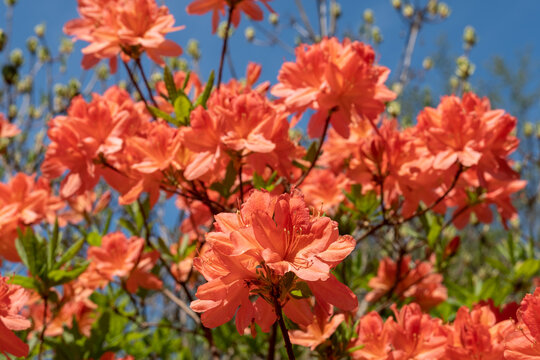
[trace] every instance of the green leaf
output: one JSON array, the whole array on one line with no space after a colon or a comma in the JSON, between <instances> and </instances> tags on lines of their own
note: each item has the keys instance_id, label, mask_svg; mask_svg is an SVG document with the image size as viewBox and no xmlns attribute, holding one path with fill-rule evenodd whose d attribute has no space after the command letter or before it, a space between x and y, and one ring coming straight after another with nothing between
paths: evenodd
<instances>
[{"instance_id":1,"label":"green leaf","mask_svg":"<svg viewBox=\"0 0 540 360\"><path fill-rule=\"evenodd\" d=\"M205 88L203 92L196 101L194 105L194 108L198 106L198 105L202 105L205 109L207 101L210 96L213 86L215 75L213 69L206 84Z\"/></svg>"},{"instance_id":2,"label":"green leaf","mask_svg":"<svg viewBox=\"0 0 540 360\"><path fill-rule=\"evenodd\" d=\"M184 126L188 126L189 124L190 113L192 108L191 102L187 96L183 92L179 94L174 102L174 108L177 120L178 123Z\"/></svg>"},{"instance_id":3,"label":"green leaf","mask_svg":"<svg viewBox=\"0 0 540 360\"><path fill-rule=\"evenodd\" d=\"M442 228L441 224L439 224L436 220L431 223L431 224L427 237L428 245L432 248L433 248L441 232Z\"/></svg>"},{"instance_id":4,"label":"green leaf","mask_svg":"<svg viewBox=\"0 0 540 360\"><path fill-rule=\"evenodd\" d=\"M55 286L63 284L73 280L82 274L86 270L90 263L91 262L85 262L80 264L76 267L70 270L65 270L59 269L50 271L48 276L53 282L52 286Z\"/></svg>"},{"instance_id":5,"label":"green leaf","mask_svg":"<svg viewBox=\"0 0 540 360\"><path fill-rule=\"evenodd\" d=\"M16 241L16 248L19 253L21 260L26 266L29 270L32 275L40 275L40 267L45 259L42 256L37 239L34 233L31 229L27 229L23 234L18 228L18 233L19 235Z\"/></svg>"},{"instance_id":6,"label":"green leaf","mask_svg":"<svg viewBox=\"0 0 540 360\"><path fill-rule=\"evenodd\" d=\"M165 66L164 73L164 80L171 104L175 104L174 103L178 95L177 92L176 86L174 80L174 78L168 66Z\"/></svg>"},{"instance_id":7,"label":"green leaf","mask_svg":"<svg viewBox=\"0 0 540 360\"><path fill-rule=\"evenodd\" d=\"M521 278L526 280L529 279L537 273L540 269L540 260L532 259L528 259L524 261L516 263L514 267L516 278L520 279Z\"/></svg>"},{"instance_id":8,"label":"green leaf","mask_svg":"<svg viewBox=\"0 0 540 360\"><path fill-rule=\"evenodd\" d=\"M14 275L9 278L9 283L22 286L23 287L27 289L38 290L39 288L39 283L33 278L28 277L20 275Z\"/></svg>"},{"instance_id":9,"label":"green leaf","mask_svg":"<svg viewBox=\"0 0 540 360\"><path fill-rule=\"evenodd\" d=\"M315 160L316 155L318 147L318 141L317 143L316 141L311 143L304 158L307 161L311 163L312 162Z\"/></svg>"},{"instance_id":10,"label":"green leaf","mask_svg":"<svg viewBox=\"0 0 540 360\"><path fill-rule=\"evenodd\" d=\"M211 189L217 191L221 195L227 199L231 194L231 189L236 179L237 174L234 166L233 161L230 161L227 167L225 177L223 181L219 183L218 182L214 183L210 186Z\"/></svg>"},{"instance_id":11,"label":"green leaf","mask_svg":"<svg viewBox=\"0 0 540 360\"><path fill-rule=\"evenodd\" d=\"M94 231L94 232L89 233L86 238L87 243L91 246L100 246L101 244L102 236L98 233Z\"/></svg>"},{"instance_id":12,"label":"green leaf","mask_svg":"<svg viewBox=\"0 0 540 360\"><path fill-rule=\"evenodd\" d=\"M51 236L47 245L47 269L50 269L49 270L53 268L53 262L55 258L56 252L58 246L59 240L59 229L58 220L56 217L52 235L53 236Z\"/></svg>"},{"instance_id":13,"label":"green leaf","mask_svg":"<svg viewBox=\"0 0 540 360\"><path fill-rule=\"evenodd\" d=\"M76 242L63 254L59 260L59 261L54 264L54 269L58 269L69 261L73 259L81 249L85 242L85 238L82 238Z\"/></svg>"},{"instance_id":14,"label":"green leaf","mask_svg":"<svg viewBox=\"0 0 540 360\"><path fill-rule=\"evenodd\" d=\"M178 121L173 117L160 109L150 105L148 105L147 108L152 115L157 118L160 118L167 121L168 122L175 125L178 125Z\"/></svg>"},{"instance_id":15,"label":"green leaf","mask_svg":"<svg viewBox=\"0 0 540 360\"><path fill-rule=\"evenodd\" d=\"M188 70L188 72L186 74L184 81L182 85L182 91L185 91L185 89L187 86L189 82L191 74L191 70Z\"/></svg>"}]
</instances>

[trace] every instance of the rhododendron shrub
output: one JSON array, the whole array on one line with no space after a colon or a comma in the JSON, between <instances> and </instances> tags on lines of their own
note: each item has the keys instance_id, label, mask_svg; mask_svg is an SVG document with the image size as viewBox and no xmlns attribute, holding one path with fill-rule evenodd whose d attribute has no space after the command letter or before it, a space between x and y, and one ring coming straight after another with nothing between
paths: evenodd
<instances>
[{"instance_id":1,"label":"rhododendron shrub","mask_svg":"<svg viewBox=\"0 0 540 360\"><path fill-rule=\"evenodd\" d=\"M320 34L314 31L301 1L296 1L301 22L290 22L301 35L294 51L272 70L267 66L248 61L243 77L223 77L226 58L233 74L235 53L226 46L243 16L259 22L268 13L271 24L270 43L289 46L279 33L278 0L194 0L178 14L157 0L78 0L70 5L77 6L79 17L66 23L59 56L50 56L42 26L27 43L33 66L26 80L20 52L14 51L1 71L6 90L0 96L0 355L41 359L289 359L302 358L376 360L437 359L517 360L540 359L540 277L540 264L533 224L518 223L536 204L528 197L536 178L519 171L519 163L535 163L534 155L520 152L519 120L479 90L472 91L460 59L458 87L405 116L396 110L406 97L411 58L404 60L397 79L373 45L335 32L340 9L335 1L319 1ZM67 55L79 39L85 43L81 51L83 69L97 68L90 80L55 86L47 101L36 108L32 85L41 67L70 66ZM184 37L197 35L195 30L175 25L175 19L209 13L208 34L217 32L223 47L212 71L207 71L196 41L184 42ZM413 29L423 28L414 21L444 20L448 9L432 0L418 10L407 1L393 3ZM370 30L374 19L367 11L362 29ZM183 47L192 59L190 64L180 57ZM252 42L254 29L247 27L245 35ZM6 40L0 30L0 53ZM119 55L124 68L116 69Z\"/></svg>"}]
</instances>

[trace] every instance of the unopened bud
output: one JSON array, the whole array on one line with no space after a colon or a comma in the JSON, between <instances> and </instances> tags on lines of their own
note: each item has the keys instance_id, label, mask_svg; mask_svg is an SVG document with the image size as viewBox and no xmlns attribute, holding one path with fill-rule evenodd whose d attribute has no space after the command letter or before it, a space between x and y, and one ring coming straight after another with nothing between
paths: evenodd
<instances>
[{"instance_id":1,"label":"unopened bud","mask_svg":"<svg viewBox=\"0 0 540 360\"><path fill-rule=\"evenodd\" d=\"M17 1L18 0L4 0L4 3L8 6L12 6L16 5Z\"/></svg>"},{"instance_id":2,"label":"unopened bud","mask_svg":"<svg viewBox=\"0 0 540 360\"><path fill-rule=\"evenodd\" d=\"M32 80L33 79L29 76L26 77L17 83L17 91L20 93L27 93L31 92L33 83Z\"/></svg>"},{"instance_id":3,"label":"unopened bud","mask_svg":"<svg viewBox=\"0 0 540 360\"><path fill-rule=\"evenodd\" d=\"M12 85L16 83L18 79L18 71L16 67L10 64L6 65L4 65L2 69L2 75L5 83L9 85Z\"/></svg>"},{"instance_id":4,"label":"unopened bud","mask_svg":"<svg viewBox=\"0 0 540 360\"><path fill-rule=\"evenodd\" d=\"M9 119L13 119L17 116L18 110L16 105L13 104L9 106L8 111L8 117Z\"/></svg>"},{"instance_id":5,"label":"unopened bud","mask_svg":"<svg viewBox=\"0 0 540 360\"><path fill-rule=\"evenodd\" d=\"M466 26L464 30L463 38L465 45L466 48L470 48L474 46L476 44L477 40L475 29L471 26Z\"/></svg>"},{"instance_id":6,"label":"unopened bud","mask_svg":"<svg viewBox=\"0 0 540 360\"><path fill-rule=\"evenodd\" d=\"M391 88L393 92L395 92L398 96L402 93L403 89L403 85L399 82L395 82L397 83L392 84Z\"/></svg>"},{"instance_id":7,"label":"unopened bud","mask_svg":"<svg viewBox=\"0 0 540 360\"><path fill-rule=\"evenodd\" d=\"M74 78L71 78L67 84L68 92L69 97L71 98L75 96L80 93L81 88L81 84L78 79Z\"/></svg>"},{"instance_id":8,"label":"unopened bud","mask_svg":"<svg viewBox=\"0 0 540 360\"><path fill-rule=\"evenodd\" d=\"M450 9L446 3L442 3L442 2L438 4L438 13L441 18L447 18L450 14Z\"/></svg>"},{"instance_id":9,"label":"unopened bud","mask_svg":"<svg viewBox=\"0 0 540 360\"><path fill-rule=\"evenodd\" d=\"M432 69L433 65L433 61L431 57L427 57L423 59L422 65L425 70L429 70Z\"/></svg>"},{"instance_id":10,"label":"unopened bud","mask_svg":"<svg viewBox=\"0 0 540 360\"><path fill-rule=\"evenodd\" d=\"M155 84L163 80L163 76L161 72L155 72L151 74L151 80L152 84Z\"/></svg>"},{"instance_id":11,"label":"unopened bud","mask_svg":"<svg viewBox=\"0 0 540 360\"><path fill-rule=\"evenodd\" d=\"M522 163L518 161L516 161L515 163L514 161L513 168L516 172L520 173L522 169Z\"/></svg>"},{"instance_id":12,"label":"unopened bud","mask_svg":"<svg viewBox=\"0 0 540 360\"><path fill-rule=\"evenodd\" d=\"M404 17L408 18L412 17L414 13L414 7L410 4L408 4L404 6L402 12Z\"/></svg>"},{"instance_id":13,"label":"unopened bud","mask_svg":"<svg viewBox=\"0 0 540 360\"><path fill-rule=\"evenodd\" d=\"M38 58L40 62L47 62L51 60L50 52L48 48L44 47L40 47L38 50Z\"/></svg>"},{"instance_id":14,"label":"unopened bud","mask_svg":"<svg viewBox=\"0 0 540 360\"><path fill-rule=\"evenodd\" d=\"M28 38L26 43L28 51L32 54L36 54L35 53L37 50L39 43L38 39L35 37L33 36Z\"/></svg>"},{"instance_id":15,"label":"unopened bud","mask_svg":"<svg viewBox=\"0 0 540 360\"><path fill-rule=\"evenodd\" d=\"M221 39L224 39L226 37L226 33L227 23L224 21L222 21L219 25L218 27L217 34ZM231 37L234 31L233 27L231 26L229 29L227 37Z\"/></svg>"},{"instance_id":16,"label":"unopened bud","mask_svg":"<svg viewBox=\"0 0 540 360\"><path fill-rule=\"evenodd\" d=\"M389 114L393 117L396 117L400 115L401 111L401 106L399 102L397 101L391 101L387 106L387 110Z\"/></svg>"},{"instance_id":17,"label":"unopened bud","mask_svg":"<svg viewBox=\"0 0 540 360\"><path fill-rule=\"evenodd\" d=\"M37 37L41 38L45 35L46 27L45 23L40 23L42 24L39 24L34 27L34 31Z\"/></svg>"},{"instance_id":18,"label":"unopened bud","mask_svg":"<svg viewBox=\"0 0 540 360\"><path fill-rule=\"evenodd\" d=\"M255 36L255 31L253 27L247 27L244 33L246 40L250 42L254 40Z\"/></svg>"},{"instance_id":19,"label":"unopened bud","mask_svg":"<svg viewBox=\"0 0 540 360\"><path fill-rule=\"evenodd\" d=\"M268 19L269 23L274 26L278 24L279 20L279 15L276 13L270 13Z\"/></svg>"},{"instance_id":20,"label":"unopened bud","mask_svg":"<svg viewBox=\"0 0 540 360\"><path fill-rule=\"evenodd\" d=\"M374 22L374 14L373 10L370 9L366 9L363 13L363 19L365 23L369 24L373 24Z\"/></svg>"},{"instance_id":21,"label":"unopened bud","mask_svg":"<svg viewBox=\"0 0 540 360\"><path fill-rule=\"evenodd\" d=\"M62 38L60 43L59 50L62 54L70 54L73 50L73 42L71 39L67 38Z\"/></svg>"},{"instance_id":22,"label":"unopened bud","mask_svg":"<svg viewBox=\"0 0 540 360\"><path fill-rule=\"evenodd\" d=\"M59 84L55 84L53 90L56 96L59 97L65 97L67 94L67 88L65 85L58 83Z\"/></svg>"},{"instance_id":23,"label":"unopened bud","mask_svg":"<svg viewBox=\"0 0 540 360\"><path fill-rule=\"evenodd\" d=\"M524 124L523 131L524 135L527 137L531 136L533 134L534 130L533 124L531 122L527 122Z\"/></svg>"},{"instance_id":24,"label":"unopened bud","mask_svg":"<svg viewBox=\"0 0 540 360\"><path fill-rule=\"evenodd\" d=\"M429 0L427 6L427 10L430 14L434 15L437 13L438 7L438 1L436 0Z\"/></svg>"},{"instance_id":25,"label":"unopened bud","mask_svg":"<svg viewBox=\"0 0 540 360\"><path fill-rule=\"evenodd\" d=\"M342 12L341 5L338 3L336 2L331 5L331 9L330 9L332 16L334 16L336 18L340 18L342 14Z\"/></svg>"},{"instance_id":26,"label":"unopened bud","mask_svg":"<svg viewBox=\"0 0 540 360\"><path fill-rule=\"evenodd\" d=\"M536 128L536 135L537 139L539 139L540 141L540 123L537 123Z\"/></svg>"},{"instance_id":27,"label":"unopened bud","mask_svg":"<svg viewBox=\"0 0 540 360\"><path fill-rule=\"evenodd\" d=\"M379 28L380 27L374 26L372 30L372 38L375 44L379 44L382 43L383 39L383 37Z\"/></svg>"},{"instance_id":28,"label":"unopened bud","mask_svg":"<svg viewBox=\"0 0 540 360\"><path fill-rule=\"evenodd\" d=\"M191 56L193 59L197 61L201 58L201 54L200 50L199 43L196 39L191 39L188 41L187 50L187 54Z\"/></svg>"},{"instance_id":29,"label":"unopened bud","mask_svg":"<svg viewBox=\"0 0 540 360\"><path fill-rule=\"evenodd\" d=\"M450 76L449 82L450 88L453 90L451 91L455 91L459 85L459 80L456 76L452 76L451 78Z\"/></svg>"},{"instance_id":30,"label":"unopened bud","mask_svg":"<svg viewBox=\"0 0 540 360\"><path fill-rule=\"evenodd\" d=\"M4 48L7 43L7 36L3 29L0 29L0 52L3 51Z\"/></svg>"},{"instance_id":31,"label":"unopened bud","mask_svg":"<svg viewBox=\"0 0 540 360\"><path fill-rule=\"evenodd\" d=\"M124 80L120 80L118 83L118 87L123 90L126 90L127 88L127 82Z\"/></svg>"},{"instance_id":32,"label":"unopened bud","mask_svg":"<svg viewBox=\"0 0 540 360\"><path fill-rule=\"evenodd\" d=\"M10 60L11 64L15 66L15 67L19 67L23 65L24 61L24 58L22 50L17 48L17 49L12 50L10 54Z\"/></svg>"},{"instance_id":33,"label":"unopened bud","mask_svg":"<svg viewBox=\"0 0 540 360\"><path fill-rule=\"evenodd\" d=\"M107 66L103 64L102 64L97 67L96 72L97 78L101 81L105 81L108 79L109 75L109 70Z\"/></svg>"},{"instance_id":34,"label":"unopened bud","mask_svg":"<svg viewBox=\"0 0 540 360\"><path fill-rule=\"evenodd\" d=\"M444 250L444 258L448 258L453 256L457 251L460 245L460 238L459 236L455 236L446 246Z\"/></svg>"},{"instance_id":35,"label":"unopened bud","mask_svg":"<svg viewBox=\"0 0 540 360\"><path fill-rule=\"evenodd\" d=\"M402 8L401 7L402 3L401 0L391 0L392 6L396 9Z\"/></svg>"}]
</instances>

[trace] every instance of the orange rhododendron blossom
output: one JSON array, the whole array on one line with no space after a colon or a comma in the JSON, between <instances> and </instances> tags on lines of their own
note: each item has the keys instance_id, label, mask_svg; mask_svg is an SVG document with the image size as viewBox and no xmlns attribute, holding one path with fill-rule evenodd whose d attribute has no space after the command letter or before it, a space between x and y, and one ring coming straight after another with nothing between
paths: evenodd
<instances>
[{"instance_id":1,"label":"orange rhododendron blossom","mask_svg":"<svg viewBox=\"0 0 540 360\"><path fill-rule=\"evenodd\" d=\"M333 316L333 308L331 305L324 302L319 302L315 305L313 321L309 326L301 326L301 330L295 330L289 331L290 339L293 344L309 347L313 350L325 341L334 333L337 328L345 319L345 314L338 314Z\"/></svg>"},{"instance_id":2,"label":"orange rhododendron blossom","mask_svg":"<svg viewBox=\"0 0 540 360\"><path fill-rule=\"evenodd\" d=\"M227 6L230 10L232 6L231 23L237 28L240 22L241 12L243 12L251 19L257 21L263 20L263 12L255 1L259 1L266 6L269 11L274 12L268 4L269 0L195 0L187 6L186 10L188 14L193 14L202 15L212 10L212 32L215 33L219 20L219 15L225 15L226 11L225 10Z\"/></svg>"},{"instance_id":3,"label":"orange rhododendron blossom","mask_svg":"<svg viewBox=\"0 0 540 360\"><path fill-rule=\"evenodd\" d=\"M488 306L481 306L477 305L471 311L466 307L461 307L458 311L451 331L448 336L448 343L446 349L446 359L453 360L460 360L466 358L473 358L481 360L503 360L504 342L505 337L514 329L513 324L511 320L507 320L497 323L495 314L490 310Z\"/></svg>"},{"instance_id":4,"label":"orange rhododendron blossom","mask_svg":"<svg viewBox=\"0 0 540 360\"><path fill-rule=\"evenodd\" d=\"M379 264L377 276L371 279L368 284L373 290L366 295L366 300L370 302L376 301L392 289L395 294L403 299L410 297L426 311L447 299L447 291L442 282L442 275L434 272L432 263L416 261L413 268L410 268L411 256L407 255L402 259L398 273L396 262L389 258L384 258ZM396 283L396 276L401 280Z\"/></svg>"},{"instance_id":5,"label":"orange rhododendron blossom","mask_svg":"<svg viewBox=\"0 0 540 360\"><path fill-rule=\"evenodd\" d=\"M289 139L288 130L287 114L283 107L272 102L264 95L266 83L254 89L251 87L258 77L260 72L260 66L253 64L249 64L247 74L248 83L244 86L233 80L212 93L207 103L208 110L198 106L191 114L191 127L186 130L184 137L186 147L196 154L194 160L188 165L184 174L188 180L196 179L210 172L218 173L226 167L231 157L237 160L241 159L245 164L245 170L256 171L260 176L269 167L277 171L281 175L290 178L293 166L292 161L297 155L299 151L294 143Z\"/></svg>"},{"instance_id":6,"label":"orange rhododendron blossom","mask_svg":"<svg viewBox=\"0 0 540 360\"><path fill-rule=\"evenodd\" d=\"M274 317L261 324L258 320L261 316L256 309L267 301L270 313L275 301L279 301L288 317L302 322L307 326L313 321L309 305L288 295L289 291L302 282L306 283L317 300L326 302L349 312L357 306L357 297L330 273L331 269L341 262L355 247L355 240L349 236L339 236L337 224L328 218L311 214L300 192L296 190L289 194L276 196L260 191L253 191L237 214L223 213L216 215L216 231L207 234L206 241L209 249L195 259L195 266L209 282L199 287L196 295L199 299L190 304L195 311L202 312L202 322L209 327L216 327L228 321L236 314L237 329L241 334L250 323L257 322L264 330L275 321ZM250 295L259 295L255 307L250 300Z\"/></svg>"},{"instance_id":7,"label":"orange rhododendron blossom","mask_svg":"<svg viewBox=\"0 0 540 360\"><path fill-rule=\"evenodd\" d=\"M82 51L84 55L82 62L83 69L88 69L94 66L102 59L109 59L112 73L116 71L117 55L121 54L124 61L128 62L130 58L137 60L144 51L151 59L160 65L164 65L163 56L179 56L182 52L182 48L171 40L164 39L167 33L180 30L184 27L174 27L174 18L165 6L158 6L155 0L78 0L78 7L80 18L69 21L64 27L64 33L73 36L75 40L81 40L91 43Z\"/></svg>"},{"instance_id":8,"label":"orange rhododendron blossom","mask_svg":"<svg viewBox=\"0 0 540 360\"><path fill-rule=\"evenodd\" d=\"M516 125L517 120L502 110L492 110L488 98L481 99L473 93L466 93L461 100L454 96L444 96L437 108L425 108L418 116L417 134L425 141L428 148L435 156L433 166L438 169L448 169L457 162L465 167L475 166L482 186L485 182L484 177L487 172L493 177L506 180L516 178L517 174L510 168L507 157L517 148L519 140L511 134Z\"/></svg>"},{"instance_id":9,"label":"orange rhododendron blossom","mask_svg":"<svg viewBox=\"0 0 540 360\"><path fill-rule=\"evenodd\" d=\"M504 359L509 360L540 360L540 288L537 288L533 294L527 294L522 301L519 309L517 313L518 321L516 329L506 337L505 342Z\"/></svg>"},{"instance_id":10,"label":"orange rhododendron blossom","mask_svg":"<svg viewBox=\"0 0 540 360\"><path fill-rule=\"evenodd\" d=\"M20 130L16 125L12 124L5 118L4 114L0 113L0 138L4 138L13 137L19 134Z\"/></svg>"},{"instance_id":11,"label":"orange rhododendron blossom","mask_svg":"<svg viewBox=\"0 0 540 360\"><path fill-rule=\"evenodd\" d=\"M272 88L272 94L281 98L285 104L291 111L301 113L310 108L316 111L312 117L308 126L308 133L310 137L318 137L322 135L326 117L330 116L330 122L338 134L346 138L350 135L349 125L365 121L373 121L384 111L385 102L393 100L396 95L384 85L390 71L386 68L375 64L375 53L370 46L356 41L352 42L347 38L341 43L335 38L324 38L321 42L311 45L301 45L296 50L296 62L286 62L282 67L278 77L279 83Z\"/></svg>"},{"instance_id":12,"label":"orange rhododendron blossom","mask_svg":"<svg viewBox=\"0 0 540 360\"><path fill-rule=\"evenodd\" d=\"M396 305L391 305L394 312L395 320L391 317L383 323L379 314L372 312L366 315L361 319L357 329L359 337L350 344L351 347L363 346L351 354L354 360L402 360L417 359L428 360L446 359L444 355L447 338L447 332L440 319L435 319L422 312L418 304L413 303L404 306L398 311Z\"/></svg>"},{"instance_id":13,"label":"orange rhododendron blossom","mask_svg":"<svg viewBox=\"0 0 540 360\"><path fill-rule=\"evenodd\" d=\"M92 262L92 266L86 272L95 272L108 281L112 281L116 276L126 280L126 289L130 292L135 293L139 287L147 289L161 289L162 285L162 281L150 272L159 258L159 253L155 251L143 253L144 245L144 239L136 237L127 238L121 231L105 235L102 239L101 246L91 246L88 251L88 257ZM95 285L100 286L101 282L97 279ZM91 275L89 281L91 284Z\"/></svg>"},{"instance_id":14,"label":"orange rhododendron blossom","mask_svg":"<svg viewBox=\"0 0 540 360\"><path fill-rule=\"evenodd\" d=\"M300 188L305 195L306 201L307 203L324 212L330 212L332 208L334 208L344 201L345 197L343 190L347 184L347 180L344 174L334 175L334 173L326 169L315 169L310 172L308 176L302 184Z\"/></svg>"},{"instance_id":15,"label":"orange rhododendron blossom","mask_svg":"<svg viewBox=\"0 0 540 360\"><path fill-rule=\"evenodd\" d=\"M39 223L45 220L54 223L57 211L64 208L65 204L58 198L52 195L50 185L45 179L41 178L36 180L34 176L30 176L23 173L18 173L6 184L0 182L0 256L10 261L19 261L19 256L15 247L15 241L17 237L17 229L24 230L28 227Z\"/></svg>"},{"instance_id":16,"label":"orange rhododendron blossom","mask_svg":"<svg viewBox=\"0 0 540 360\"><path fill-rule=\"evenodd\" d=\"M18 357L28 356L29 347L10 330L18 331L27 329L31 326L31 322L19 313L23 306L25 306L28 299L28 294L26 290L19 286L10 284L8 277L0 277L0 353L4 354L9 359L8 353Z\"/></svg>"}]
</instances>

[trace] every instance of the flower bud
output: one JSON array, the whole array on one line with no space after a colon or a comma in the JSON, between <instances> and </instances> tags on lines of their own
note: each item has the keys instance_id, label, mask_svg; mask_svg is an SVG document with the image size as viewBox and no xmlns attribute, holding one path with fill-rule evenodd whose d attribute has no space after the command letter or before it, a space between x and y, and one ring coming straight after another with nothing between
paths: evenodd
<instances>
[{"instance_id":1,"label":"flower bud","mask_svg":"<svg viewBox=\"0 0 540 360\"><path fill-rule=\"evenodd\" d=\"M333 15L336 19L341 17L342 13L341 5L339 3L335 2L336 3L332 3L330 10L332 17Z\"/></svg>"},{"instance_id":2,"label":"flower bud","mask_svg":"<svg viewBox=\"0 0 540 360\"><path fill-rule=\"evenodd\" d=\"M7 36L3 30L4 29L0 29L0 52L3 51L4 48L7 43Z\"/></svg>"},{"instance_id":3,"label":"flower bud","mask_svg":"<svg viewBox=\"0 0 540 360\"><path fill-rule=\"evenodd\" d=\"M404 17L405 16L407 18L411 18L414 14L414 7L410 4L408 4L404 6L402 12Z\"/></svg>"},{"instance_id":4,"label":"flower bud","mask_svg":"<svg viewBox=\"0 0 540 360\"><path fill-rule=\"evenodd\" d=\"M6 65L4 65L2 69L2 75L5 83L9 85L11 85L15 84L18 80L18 71L16 67L10 64Z\"/></svg>"},{"instance_id":5,"label":"flower bud","mask_svg":"<svg viewBox=\"0 0 540 360\"><path fill-rule=\"evenodd\" d=\"M516 161L515 163L514 161L513 168L516 172L520 173L522 169L522 163L518 161Z\"/></svg>"},{"instance_id":6,"label":"flower bud","mask_svg":"<svg viewBox=\"0 0 540 360\"><path fill-rule=\"evenodd\" d=\"M536 135L537 139L539 139L540 141L540 123L537 123L536 128Z\"/></svg>"},{"instance_id":7,"label":"flower bud","mask_svg":"<svg viewBox=\"0 0 540 360\"><path fill-rule=\"evenodd\" d=\"M159 82L163 80L163 74L160 72L155 72L151 74L151 79L150 77L151 83L155 85L158 81Z\"/></svg>"},{"instance_id":8,"label":"flower bud","mask_svg":"<svg viewBox=\"0 0 540 360\"><path fill-rule=\"evenodd\" d=\"M16 5L17 1L18 0L4 0L4 3L8 6L12 6Z\"/></svg>"},{"instance_id":9,"label":"flower bud","mask_svg":"<svg viewBox=\"0 0 540 360\"><path fill-rule=\"evenodd\" d=\"M24 58L22 50L21 50L17 48L17 49L12 50L10 54L10 60L11 64L15 66L15 67L19 67L23 65L24 61Z\"/></svg>"},{"instance_id":10,"label":"flower bud","mask_svg":"<svg viewBox=\"0 0 540 360\"><path fill-rule=\"evenodd\" d=\"M73 42L71 39L67 38L62 38L60 44L59 49L60 53L65 54L70 54L73 50Z\"/></svg>"},{"instance_id":11,"label":"flower bud","mask_svg":"<svg viewBox=\"0 0 540 360\"><path fill-rule=\"evenodd\" d=\"M55 84L53 88L54 94L58 97L65 97L67 94L67 89L65 85L58 83L56 84Z\"/></svg>"},{"instance_id":12,"label":"flower bud","mask_svg":"<svg viewBox=\"0 0 540 360\"><path fill-rule=\"evenodd\" d=\"M441 18L447 18L450 14L450 9L446 3L442 3L442 2L438 4L438 13Z\"/></svg>"},{"instance_id":13,"label":"flower bud","mask_svg":"<svg viewBox=\"0 0 540 360\"><path fill-rule=\"evenodd\" d=\"M127 88L127 82L124 80L120 80L118 83L118 87L123 90L126 90Z\"/></svg>"},{"instance_id":14,"label":"flower bud","mask_svg":"<svg viewBox=\"0 0 540 360\"><path fill-rule=\"evenodd\" d=\"M71 78L68 83L67 85L68 93L69 97L71 98L75 96L80 93L81 88L81 84L78 79L74 78Z\"/></svg>"},{"instance_id":15,"label":"flower bud","mask_svg":"<svg viewBox=\"0 0 540 360\"><path fill-rule=\"evenodd\" d=\"M459 85L459 80L456 76L452 76L451 78L450 76L449 82L450 88L453 90L451 91L455 91Z\"/></svg>"},{"instance_id":16,"label":"flower bud","mask_svg":"<svg viewBox=\"0 0 540 360\"><path fill-rule=\"evenodd\" d=\"M200 59L201 58L201 54L199 46L199 42L195 39L191 39L188 41L187 50L187 54L191 56L196 61Z\"/></svg>"},{"instance_id":17,"label":"flower bud","mask_svg":"<svg viewBox=\"0 0 540 360\"><path fill-rule=\"evenodd\" d=\"M373 10L369 9L366 9L363 14L363 19L365 23L369 24L373 24L374 22L374 15Z\"/></svg>"},{"instance_id":18,"label":"flower bud","mask_svg":"<svg viewBox=\"0 0 540 360\"><path fill-rule=\"evenodd\" d=\"M432 15L436 15L437 14L438 6L438 1L436 0L429 0L426 7L428 12Z\"/></svg>"},{"instance_id":19,"label":"flower bud","mask_svg":"<svg viewBox=\"0 0 540 360\"><path fill-rule=\"evenodd\" d=\"M396 9L397 9L401 8L402 2L401 4L401 0L391 0L392 6Z\"/></svg>"},{"instance_id":20,"label":"flower bud","mask_svg":"<svg viewBox=\"0 0 540 360\"><path fill-rule=\"evenodd\" d=\"M26 76L24 79L20 80L17 84L17 91L20 93L30 93L32 89L33 82L31 77L30 76Z\"/></svg>"},{"instance_id":21,"label":"flower bud","mask_svg":"<svg viewBox=\"0 0 540 360\"><path fill-rule=\"evenodd\" d=\"M401 111L401 106L399 102L397 101L391 101L387 106L387 111L392 117L396 117L400 115Z\"/></svg>"},{"instance_id":22,"label":"flower bud","mask_svg":"<svg viewBox=\"0 0 540 360\"><path fill-rule=\"evenodd\" d=\"M45 23L40 23L42 24L39 24L34 27L34 31L37 37L41 38L45 35L46 27Z\"/></svg>"},{"instance_id":23,"label":"flower bud","mask_svg":"<svg viewBox=\"0 0 540 360\"><path fill-rule=\"evenodd\" d=\"M96 72L97 78L101 81L106 81L109 77L109 70L107 66L103 64L102 64L97 67Z\"/></svg>"},{"instance_id":24,"label":"flower bud","mask_svg":"<svg viewBox=\"0 0 540 360\"><path fill-rule=\"evenodd\" d=\"M534 130L533 124L531 122L527 122L524 124L523 131L523 132L526 137L530 137L533 134Z\"/></svg>"},{"instance_id":25,"label":"flower bud","mask_svg":"<svg viewBox=\"0 0 540 360\"><path fill-rule=\"evenodd\" d=\"M244 33L246 40L250 42L254 40L255 36L255 29L252 27L250 26L245 29L245 33Z\"/></svg>"},{"instance_id":26,"label":"flower bud","mask_svg":"<svg viewBox=\"0 0 540 360\"><path fill-rule=\"evenodd\" d=\"M460 245L460 238L459 236L455 236L446 246L444 250L444 258L448 258L454 256L457 251Z\"/></svg>"},{"instance_id":27,"label":"flower bud","mask_svg":"<svg viewBox=\"0 0 540 360\"><path fill-rule=\"evenodd\" d=\"M428 70L432 69L433 65L433 61L431 57L425 57L422 63L422 67L423 65L424 70Z\"/></svg>"},{"instance_id":28,"label":"flower bud","mask_svg":"<svg viewBox=\"0 0 540 360\"><path fill-rule=\"evenodd\" d=\"M9 119L13 119L17 116L18 112L17 106L13 104L9 106L8 111L8 117Z\"/></svg>"},{"instance_id":29,"label":"flower bud","mask_svg":"<svg viewBox=\"0 0 540 360\"><path fill-rule=\"evenodd\" d=\"M222 21L219 25L218 27L217 34L219 38L223 39L226 37L226 33L227 23L224 21ZM233 27L231 26L229 29L229 31L227 37L231 37L234 31Z\"/></svg>"},{"instance_id":30,"label":"flower bud","mask_svg":"<svg viewBox=\"0 0 540 360\"><path fill-rule=\"evenodd\" d=\"M39 43L38 39L36 37L32 36L27 39L26 43L28 51L32 54L35 54L37 50Z\"/></svg>"},{"instance_id":31,"label":"flower bud","mask_svg":"<svg viewBox=\"0 0 540 360\"><path fill-rule=\"evenodd\" d=\"M268 19L269 23L272 25L276 26L278 24L279 20L279 15L276 13L270 13Z\"/></svg>"},{"instance_id":32,"label":"flower bud","mask_svg":"<svg viewBox=\"0 0 540 360\"><path fill-rule=\"evenodd\" d=\"M372 38L375 44L379 44L382 43L383 39L383 37L379 28L380 27L374 26L372 30Z\"/></svg>"},{"instance_id":33,"label":"flower bud","mask_svg":"<svg viewBox=\"0 0 540 360\"><path fill-rule=\"evenodd\" d=\"M391 88L393 92L395 92L398 97L402 92L403 90L403 85L399 82L395 82L397 83L392 84Z\"/></svg>"},{"instance_id":34,"label":"flower bud","mask_svg":"<svg viewBox=\"0 0 540 360\"><path fill-rule=\"evenodd\" d=\"M50 52L48 48L44 47L40 47L38 50L38 58L40 62L47 62L51 60Z\"/></svg>"},{"instance_id":35,"label":"flower bud","mask_svg":"<svg viewBox=\"0 0 540 360\"><path fill-rule=\"evenodd\" d=\"M474 46L476 44L477 40L475 29L471 26L466 26L464 30L463 38L465 45L466 48L470 48Z\"/></svg>"}]
</instances>

